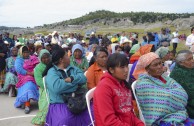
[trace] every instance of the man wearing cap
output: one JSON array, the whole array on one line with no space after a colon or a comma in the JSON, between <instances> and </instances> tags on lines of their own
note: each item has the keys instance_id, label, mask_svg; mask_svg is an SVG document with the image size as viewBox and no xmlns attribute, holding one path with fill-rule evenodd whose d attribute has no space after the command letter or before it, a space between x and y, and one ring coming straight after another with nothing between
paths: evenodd
<instances>
[{"instance_id":1,"label":"man wearing cap","mask_svg":"<svg viewBox=\"0 0 194 126\"><path fill-rule=\"evenodd\" d=\"M97 39L94 32L92 32L91 35L89 42L89 45L95 44L99 45L99 42L98 37Z\"/></svg>"},{"instance_id":2,"label":"man wearing cap","mask_svg":"<svg viewBox=\"0 0 194 126\"><path fill-rule=\"evenodd\" d=\"M123 51L128 58L130 50L131 49L130 44L131 42L132 44L132 41L126 38L126 39L123 40L120 45L123 47Z\"/></svg>"},{"instance_id":3,"label":"man wearing cap","mask_svg":"<svg viewBox=\"0 0 194 126\"><path fill-rule=\"evenodd\" d=\"M9 44L9 48L11 48L15 46L15 42L9 37L9 33L7 32L5 32L5 36L4 41L7 41Z\"/></svg>"},{"instance_id":4,"label":"man wearing cap","mask_svg":"<svg viewBox=\"0 0 194 126\"><path fill-rule=\"evenodd\" d=\"M166 32L166 28L162 28L161 31L161 32L158 36L159 42L159 46L161 46L163 42L168 42L169 43L169 47L170 45L171 37L169 33Z\"/></svg>"},{"instance_id":5,"label":"man wearing cap","mask_svg":"<svg viewBox=\"0 0 194 126\"><path fill-rule=\"evenodd\" d=\"M61 42L62 40L57 31L54 31L52 34L51 44L57 44L61 46Z\"/></svg>"}]
</instances>

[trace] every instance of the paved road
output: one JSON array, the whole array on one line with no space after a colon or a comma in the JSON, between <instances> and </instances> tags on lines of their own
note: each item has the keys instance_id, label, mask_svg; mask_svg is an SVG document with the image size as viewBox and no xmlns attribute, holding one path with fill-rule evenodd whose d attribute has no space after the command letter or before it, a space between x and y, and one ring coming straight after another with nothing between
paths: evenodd
<instances>
[{"instance_id":1,"label":"paved road","mask_svg":"<svg viewBox=\"0 0 194 126\"><path fill-rule=\"evenodd\" d=\"M31 111L29 114L25 114L23 109L19 108L15 108L14 106L14 102L16 97L8 97L8 95L6 94L0 94L0 126L34 126L31 124L31 120L36 114L38 110L38 106L36 102L32 102L31 107L32 110Z\"/></svg>"}]
</instances>

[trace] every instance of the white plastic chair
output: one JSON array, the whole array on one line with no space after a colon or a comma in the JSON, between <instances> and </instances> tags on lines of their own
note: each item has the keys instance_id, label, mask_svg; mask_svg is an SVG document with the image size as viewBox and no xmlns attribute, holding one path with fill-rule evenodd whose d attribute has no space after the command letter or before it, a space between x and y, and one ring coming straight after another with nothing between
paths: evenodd
<instances>
[{"instance_id":1,"label":"white plastic chair","mask_svg":"<svg viewBox=\"0 0 194 126\"><path fill-rule=\"evenodd\" d=\"M131 67L132 69L133 64L128 64L129 72L128 70L128 75L126 80L128 83L130 73L131 71Z\"/></svg>"},{"instance_id":2,"label":"white plastic chair","mask_svg":"<svg viewBox=\"0 0 194 126\"><path fill-rule=\"evenodd\" d=\"M94 92L96 87L95 87L91 89L87 92L85 98L86 96L86 102L89 114L92 124L92 126L96 126L94 125L94 121L92 117L90 105L90 102L93 97Z\"/></svg>"},{"instance_id":3,"label":"white plastic chair","mask_svg":"<svg viewBox=\"0 0 194 126\"><path fill-rule=\"evenodd\" d=\"M46 98L49 105L49 96L47 90L47 88L45 82L45 75L43 78L43 84L46 96Z\"/></svg>"},{"instance_id":4,"label":"white plastic chair","mask_svg":"<svg viewBox=\"0 0 194 126\"><path fill-rule=\"evenodd\" d=\"M166 61L165 60L164 65L167 69L168 70L164 73L168 76L170 75L170 66L172 65L172 61Z\"/></svg>"},{"instance_id":5,"label":"white plastic chair","mask_svg":"<svg viewBox=\"0 0 194 126\"><path fill-rule=\"evenodd\" d=\"M139 103L136 96L135 91L136 85L136 81L133 82L131 88L132 86L132 90L136 101L139 112L140 119L145 123L143 124L147 124L145 122L145 120L142 113L141 109L139 105Z\"/></svg>"},{"instance_id":6,"label":"white plastic chair","mask_svg":"<svg viewBox=\"0 0 194 126\"><path fill-rule=\"evenodd\" d=\"M87 72L86 70L84 73L85 77L87 73Z\"/></svg>"}]
</instances>

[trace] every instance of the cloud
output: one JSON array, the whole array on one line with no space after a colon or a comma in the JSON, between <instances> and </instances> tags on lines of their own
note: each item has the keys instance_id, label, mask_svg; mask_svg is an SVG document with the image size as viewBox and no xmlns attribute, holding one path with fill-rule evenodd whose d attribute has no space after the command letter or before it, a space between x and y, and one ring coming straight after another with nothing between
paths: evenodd
<instances>
[{"instance_id":1,"label":"cloud","mask_svg":"<svg viewBox=\"0 0 194 126\"><path fill-rule=\"evenodd\" d=\"M83 15L92 11L101 10L103 9L118 12L128 12L132 11L136 12L143 11L155 12L176 13L180 13L187 12L191 13L194 12L194 7L193 9L194 1L190 0L183 0L185 1L179 0L174 1L166 0L148 0L144 1L140 0L88 0L0 0L0 25L9 26L14 26L25 27L29 26L31 27L46 24L57 22L65 20L71 19L82 16Z\"/></svg>"}]
</instances>

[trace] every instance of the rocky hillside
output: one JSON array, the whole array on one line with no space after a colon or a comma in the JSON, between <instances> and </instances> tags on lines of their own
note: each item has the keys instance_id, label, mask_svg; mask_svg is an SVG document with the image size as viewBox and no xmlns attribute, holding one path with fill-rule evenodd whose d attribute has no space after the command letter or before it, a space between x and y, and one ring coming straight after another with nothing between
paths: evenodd
<instances>
[{"instance_id":1,"label":"rocky hillside","mask_svg":"<svg viewBox=\"0 0 194 126\"><path fill-rule=\"evenodd\" d=\"M127 28L140 29L148 30L156 28L160 28L167 25L176 28L180 30L190 29L190 27L194 26L194 13L181 13L183 14L177 13L165 13L143 12L131 12L117 13L109 11L102 10L98 10L100 11L91 12L81 17L64 21L51 24L45 24L42 26L37 26L33 28L14 28L0 27L0 31L9 31L14 33L21 32L26 34L30 34L34 32L43 31L50 32L55 30L59 31L64 32L79 30L86 31L84 30L90 29L92 28L96 30L109 29L123 29Z\"/></svg>"}]
</instances>

